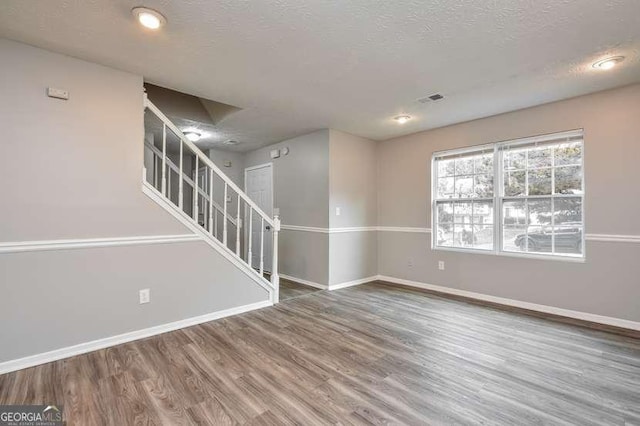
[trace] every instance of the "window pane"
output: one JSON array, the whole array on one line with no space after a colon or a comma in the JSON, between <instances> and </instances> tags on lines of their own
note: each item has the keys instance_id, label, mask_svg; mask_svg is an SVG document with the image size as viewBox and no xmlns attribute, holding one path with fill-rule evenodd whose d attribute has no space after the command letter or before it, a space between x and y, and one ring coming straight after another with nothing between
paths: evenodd
<instances>
[{"instance_id":1,"label":"window pane","mask_svg":"<svg viewBox=\"0 0 640 426\"><path fill-rule=\"evenodd\" d=\"M525 195L525 187L526 171L511 171L505 173L504 180L505 187L504 190L506 196L514 196Z\"/></svg>"},{"instance_id":2,"label":"window pane","mask_svg":"<svg viewBox=\"0 0 640 426\"><path fill-rule=\"evenodd\" d=\"M478 225L491 224L493 223L493 201L473 201L473 223Z\"/></svg>"},{"instance_id":3,"label":"window pane","mask_svg":"<svg viewBox=\"0 0 640 426\"><path fill-rule=\"evenodd\" d=\"M559 167L555 169L555 194L582 194L582 175L580 166L566 166L564 167Z\"/></svg>"},{"instance_id":4,"label":"window pane","mask_svg":"<svg viewBox=\"0 0 640 426\"><path fill-rule=\"evenodd\" d=\"M474 225L473 230L473 248L477 249L488 250L493 250L493 243L494 231L492 225Z\"/></svg>"},{"instance_id":5,"label":"window pane","mask_svg":"<svg viewBox=\"0 0 640 426\"><path fill-rule=\"evenodd\" d=\"M582 199L579 197L572 197L570 198L558 198L554 200L554 221L555 225L573 223L582 224Z\"/></svg>"},{"instance_id":6,"label":"window pane","mask_svg":"<svg viewBox=\"0 0 640 426\"><path fill-rule=\"evenodd\" d=\"M493 154L487 154L476 157L475 162L475 174L493 174Z\"/></svg>"},{"instance_id":7,"label":"window pane","mask_svg":"<svg viewBox=\"0 0 640 426\"><path fill-rule=\"evenodd\" d=\"M455 196L458 198L471 198L473 195L473 185L474 181L473 176L468 177L455 177L455 188L456 186Z\"/></svg>"},{"instance_id":8,"label":"window pane","mask_svg":"<svg viewBox=\"0 0 640 426\"><path fill-rule=\"evenodd\" d=\"M530 225L527 229L527 252L540 253L549 253L552 249L552 235L553 231L550 225L545 225L538 226L534 225Z\"/></svg>"},{"instance_id":9,"label":"window pane","mask_svg":"<svg viewBox=\"0 0 640 426\"><path fill-rule=\"evenodd\" d=\"M454 195L454 177L446 177L444 178L439 178L438 181L437 194L437 198L452 198Z\"/></svg>"},{"instance_id":10,"label":"window pane","mask_svg":"<svg viewBox=\"0 0 640 426\"><path fill-rule=\"evenodd\" d=\"M493 197L493 175L475 175L475 196L481 198L489 198Z\"/></svg>"},{"instance_id":11,"label":"window pane","mask_svg":"<svg viewBox=\"0 0 640 426\"><path fill-rule=\"evenodd\" d=\"M503 161L505 170L526 169L526 150L520 149L510 150L508 149L504 151Z\"/></svg>"},{"instance_id":12,"label":"window pane","mask_svg":"<svg viewBox=\"0 0 640 426\"><path fill-rule=\"evenodd\" d=\"M581 165L582 149L582 143L567 143L565 144L561 144L555 148L555 165Z\"/></svg>"},{"instance_id":13,"label":"window pane","mask_svg":"<svg viewBox=\"0 0 640 426\"><path fill-rule=\"evenodd\" d=\"M552 166L552 147L536 147L528 149L528 157L527 168L531 169L532 168L548 167Z\"/></svg>"},{"instance_id":14,"label":"window pane","mask_svg":"<svg viewBox=\"0 0 640 426\"><path fill-rule=\"evenodd\" d=\"M526 226L510 225L504 225L503 230L503 238L502 247L504 251L518 252L519 251L526 251Z\"/></svg>"},{"instance_id":15,"label":"window pane","mask_svg":"<svg viewBox=\"0 0 640 426\"><path fill-rule=\"evenodd\" d=\"M467 157L459 158L455 160L455 175L469 175L473 174L474 166L474 157Z\"/></svg>"},{"instance_id":16,"label":"window pane","mask_svg":"<svg viewBox=\"0 0 640 426\"><path fill-rule=\"evenodd\" d=\"M540 169L538 170L532 170L528 171L528 195L551 195L551 169Z\"/></svg>"},{"instance_id":17,"label":"window pane","mask_svg":"<svg viewBox=\"0 0 640 426\"><path fill-rule=\"evenodd\" d=\"M551 252L552 246L552 238L553 230L551 226L552 208L552 204L550 199L544 199L540 200L528 200L527 204L528 208L527 247L527 252Z\"/></svg>"},{"instance_id":18,"label":"window pane","mask_svg":"<svg viewBox=\"0 0 640 426\"><path fill-rule=\"evenodd\" d=\"M503 206L503 221L504 225L511 225L524 226L527 224L526 215L526 206L525 201L521 200L514 201L504 201Z\"/></svg>"},{"instance_id":19,"label":"window pane","mask_svg":"<svg viewBox=\"0 0 640 426\"><path fill-rule=\"evenodd\" d=\"M551 205L551 199L546 198L544 199L527 200L528 212L528 224L532 226L545 225L550 225L551 223L552 210Z\"/></svg>"},{"instance_id":20,"label":"window pane","mask_svg":"<svg viewBox=\"0 0 640 426\"><path fill-rule=\"evenodd\" d=\"M456 247L460 247L464 248L473 246L473 227L469 224L459 224L455 223L454 226L454 241L453 245Z\"/></svg>"},{"instance_id":21,"label":"window pane","mask_svg":"<svg viewBox=\"0 0 640 426\"><path fill-rule=\"evenodd\" d=\"M460 224L471 224L472 210L472 202L456 202L454 206L454 222Z\"/></svg>"},{"instance_id":22,"label":"window pane","mask_svg":"<svg viewBox=\"0 0 640 426\"><path fill-rule=\"evenodd\" d=\"M437 164L437 169L438 177L454 176L455 167L454 160L436 160Z\"/></svg>"},{"instance_id":23,"label":"window pane","mask_svg":"<svg viewBox=\"0 0 640 426\"><path fill-rule=\"evenodd\" d=\"M583 228L580 222L571 222L564 224L554 226L554 251L557 253L578 255L582 253L582 236Z\"/></svg>"},{"instance_id":24,"label":"window pane","mask_svg":"<svg viewBox=\"0 0 640 426\"><path fill-rule=\"evenodd\" d=\"M437 220L439 224L446 223L453 223L453 203L437 203Z\"/></svg>"},{"instance_id":25,"label":"window pane","mask_svg":"<svg viewBox=\"0 0 640 426\"><path fill-rule=\"evenodd\" d=\"M436 245L441 246L449 247L453 246L453 224L441 224L437 226Z\"/></svg>"},{"instance_id":26,"label":"window pane","mask_svg":"<svg viewBox=\"0 0 640 426\"><path fill-rule=\"evenodd\" d=\"M526 251L526 202L523 200L510 201L503 201L503 210L502 219L503 223L502 238L502 246L505 251Z\"/></svg>"}]
</instances>

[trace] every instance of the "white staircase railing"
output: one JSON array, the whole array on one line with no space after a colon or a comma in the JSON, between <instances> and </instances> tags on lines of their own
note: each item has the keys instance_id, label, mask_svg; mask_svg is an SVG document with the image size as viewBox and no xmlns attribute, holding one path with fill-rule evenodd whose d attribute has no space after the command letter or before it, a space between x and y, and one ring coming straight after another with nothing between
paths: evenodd
<instances>
[{"instance_id":1,"label":"white staircase railing","mask_svg":"<svg viewBox=\"0 0 640 426\"><path fill-rule=\"evenodd\" d=\"M151 155L151 171L144 167L143 184L152 190L183 218L190 221L209 242L224 250L230 255L269 290L273 303L277 303L279 296L278 251L278 236L280 229L280 220L276 214L272 219L227 176L154 105L144 94L145 115L148 111L154 118L153 123L148 123L150 116L145 117L145 133L161 133L161 141L145 141L146 152ZM271 248L272 258L269 266L265 262L265 245L270 243L264 235L272 230ZM265 265L272 268L270 272L266 270ZM270 273L270 281L264 277ZM259 227L260 233L254 232ZM243 225L246 221L248 229Z\"/></svg>"}]
</instances>

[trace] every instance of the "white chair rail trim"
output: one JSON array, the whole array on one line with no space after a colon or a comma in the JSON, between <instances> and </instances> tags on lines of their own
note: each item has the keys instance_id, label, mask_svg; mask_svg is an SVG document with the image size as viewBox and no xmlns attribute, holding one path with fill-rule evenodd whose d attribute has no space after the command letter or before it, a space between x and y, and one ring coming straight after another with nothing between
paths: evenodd
<instances>
[{"instance_id":1,"label":"white chair rail trim","mask_svg":"<svg viewBox=\"0 0 640 426\"><path fill-rule=\"evenodd\" d=\"M282 225L280 229L285 230L294 231L311 232L329 234L341 233L360 232L373 232L384 231L407 232L411 232L428 233L432 231L428 228L393 227L365 226L367 227L336 227L332 228L316 227L311 227L295 225Z\"/></svg>"},{"instance_id":2,"label":"white chair rail trim","mask_svg":"<svg viewBox=\"0 0 640 426\"><path fill-rule=\"evenodd\" d=\"M82 343L75 345L50 351L0 363L0 374L4 374L10 372L94 351L164 333L219 319L274 305L271 300L266 300L231 308L177 321L100 339Z\"/></svg>"},{"instance_id":3,"label":"white chair rail trim","mask_svg":"<svg viewBox=\"0 0 640 426\"><path fill-rule=\"evenodd\" d=\"M431 228L411 227L406 227L384 226L379 226L377 231L386 232L393 232L416 233L431 233Z\"/></svg>"},{"instance_id":4,"label":"white chair rail trim","mask_svg":"<svg viewBox=\"0 0 640 426\"><path fill-rule=\"evenodd\" d=\"M585 238L590 241L609 242L639 243L640 243L640 235L623 235L601 234L585 234Z\"/></svg>"},{"instance_id":5,"label":"white chair rail trim","mask_svg":"<svg viewBox=\"0 0 640 426\"><path fill-rule=\"evenodd\" d=\"M295 225L282 225L281 230L308 232L328 234L355 232L370 232L374 231L381 232L420 233L428 234L432 232L431 228L415 227L385 226L353 227L333 228L315 227L311 227ZM600 234L590 233L585 235L585 239L589 241L606 242L636 243L640 243L640 235L606 234Z\"/></svg>"},{"instance_id":6,"label":"white chair rail trim","mask_svg":"<svg viewBox=\"0 0 640 426\"><path fill-rule=\"evenodd\" d=\"M94 238L78 239L69 239L13 242L4 242L0 243L0 253L12 253L55 250L84 249L90 248L107 247L137 245L160 244L186 242L199 241L203 237L193 234L182 234L180 235L167 235L145 236Z\"/></svg>"}]
</instances>

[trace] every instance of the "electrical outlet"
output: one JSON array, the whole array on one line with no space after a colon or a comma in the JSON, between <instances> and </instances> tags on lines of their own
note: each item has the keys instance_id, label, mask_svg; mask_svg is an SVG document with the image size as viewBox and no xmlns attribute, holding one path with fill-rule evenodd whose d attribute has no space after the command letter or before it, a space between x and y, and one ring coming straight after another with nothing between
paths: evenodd
<instances>
[{"instance_id":1,"label":"electrical outlet","mask_svg":"<svg viewBox=\"0 0 640 426\"><path fill-rule=\"evenodd\" d=\"M407 263L407 266L410 268L412 268L414 265L413 259L409 259Z\"/></svg>"},{"instance_id":2,"label":"electrical outlet","mask_svg":"<svg viewBox=\"0 0 640 426\"><path fill-rule=\"evenodd\" d=\"M150 289L143 289L139 291L139 304L145 304L150 302Z\"/></svg>"},{"instance_id":3,"label":"electrical outlet","mask_svg":"<svg viewBox=\"0 0 640 426\"><path fill-rule=\"evenodd\" d=\"M445 262L443 261L439 261L438 264L438 269L441 270L445 270Z\"/></svg>"}]
</instances>

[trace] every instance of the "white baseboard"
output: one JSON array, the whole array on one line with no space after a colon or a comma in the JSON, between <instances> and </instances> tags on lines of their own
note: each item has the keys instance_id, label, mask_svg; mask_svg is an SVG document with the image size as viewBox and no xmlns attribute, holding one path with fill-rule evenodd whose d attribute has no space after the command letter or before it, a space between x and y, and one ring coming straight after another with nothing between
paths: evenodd
<instances>
[{"instance_id":1,"label":"white baseboard","mask_svg":"<svg viewBox=\"0 0 640 426\"><path fill-rule=\"evenodd\" d=\"M280 277L290 281L320 289L327 289L328 287L327 285L318 283L303 279L295 277L280 273L279 275Z\"/></svg>"},{"instance_id":2,"label":"white baseboard","mask_svg":"<svg viewBox=\"0 0 640 426\"><path fill-rule=\"evenodd\" d=\"M273 305L273 303L269 300L254 303L181 320L144 329L79 344L72 346L51 351L18 359L0 363L0 374L4 374L10 372L78 355L133 341L168 332L215 320L218 319L243 313Z\"/></svg>"},{"instance_id":3,"label":"white baseboard","mask_svg":"<svg viewBox=\"0 0 640 426\"><path fill-rule=\"evenodd\" d=\"M336 290L349 287L358 285L363 284L377 280L379 276L373 276L351 281L336 284L328 285L318 283L295 277L284 274L280 274L280 277L286 279L290 281L320 289Z\"/></svg>"},{"instance_id":4,"label":"white baseboard","mask_svg":"<svg viewBox=\"0 0 640 426\"><path fill-rule=\"evenodd\" d=\"M633 330L640 331L640 322L636 322L628 320L566 309L516 300L483 294L447 287L387 276L379 275L376 279L383 281L424 289L430 290L442 293L455 295L519 308L571 318L601 324Z\"/></svg>"},{"instance_id":5,"label":"white baseboard","mask_svg":"<svg viewBox=\"0 0 640 426\"><path fill-rule=\"evenodd\" d=\"M372 282L378 280L378 276L376 275L377 276L372 276L356 280L340 283L336 284L332 284L328 286L329 291L330 290L336 290L367 283Z\"/></svg>"}]
</instances>

